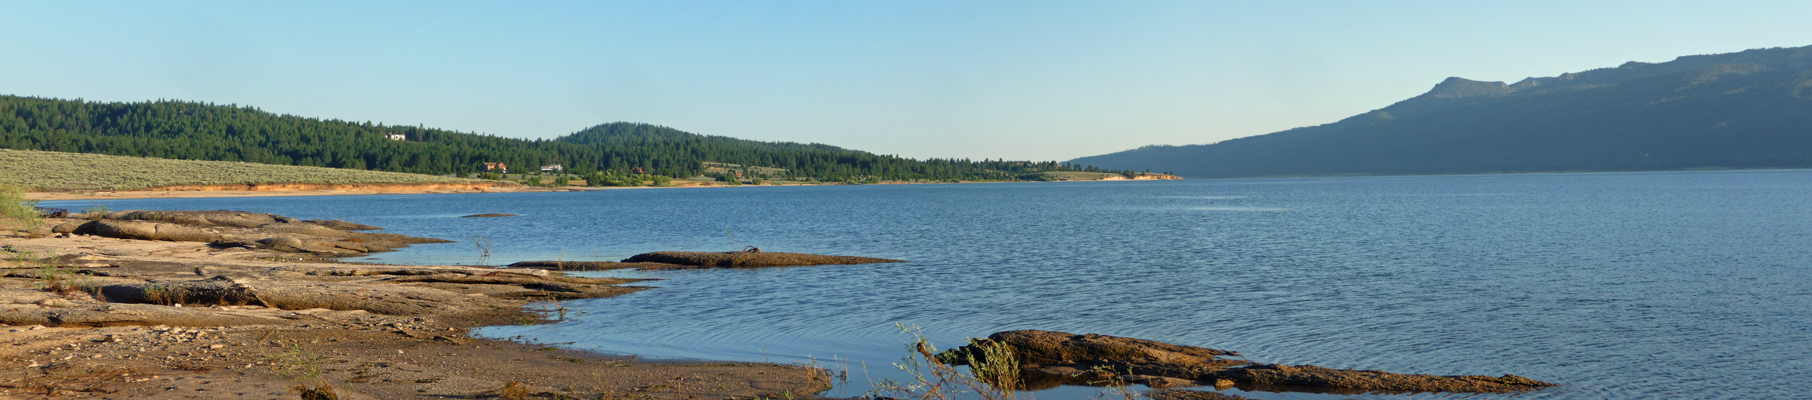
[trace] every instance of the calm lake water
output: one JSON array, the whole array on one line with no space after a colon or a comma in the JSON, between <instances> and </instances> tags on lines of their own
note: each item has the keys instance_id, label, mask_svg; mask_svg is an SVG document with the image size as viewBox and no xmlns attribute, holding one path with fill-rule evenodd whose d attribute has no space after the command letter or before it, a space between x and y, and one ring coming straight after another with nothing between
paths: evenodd
<instances>
[{"instance_id":1,"label":"calm lake water","mask_svg":"<svg viewBox=\"0 0 1812 400\"><path fill-rule=\"evenodd\" d=\"M895 322L919 326L944 348L1003 329L1037 329L1117 335L1239 351L1255 361L1438 374L1520 375L1565 385L1524 395L1465 396L1469 398L1805 398L1812 386L1812 247L1812 170L1648 173L797 187L761 187L549 193L107 201L111 209L231 209L353 221L387 228L387 232L460 240L450 244L420 245L362 260L424 264L503 264L525 260L612 260L656 250L725 251L752 244L766 250L896 258L907 263L738 270L604 273L600 275L655 278L654 289L616 298L569 301L570 317L560 324L485 328L480 333L646 357L795 362L814 357L835 369L847 368L853 382L832 394L857 395L905 354ZM1434 397L1430 395L1365 396L1260 392L1239 394L1269 399ZM1040 399L1087 398L1099 389L1074 388L1038 393ZM471 237L491 243L491 258L481 259ZM459 215L495 212L520 217L471 219ZM48 202L79 209L87 202Z\"/></svg>"}]
</instances>

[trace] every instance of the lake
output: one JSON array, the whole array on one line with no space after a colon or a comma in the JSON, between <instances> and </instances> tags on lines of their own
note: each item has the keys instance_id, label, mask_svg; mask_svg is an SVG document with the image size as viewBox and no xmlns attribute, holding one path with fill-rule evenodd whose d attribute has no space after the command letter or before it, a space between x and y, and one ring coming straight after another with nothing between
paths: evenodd
<instances>
[{"instance_id":1,"label":"lake","mask_svg":"<svg viewBox=\"0 0 1812 400\"><path fill-rule=\"evenodd\" d=\"M504 264L526 260L613 260L657 250L725 251L742 248L902 259L905 263L759 269L594 273L598 276L654 278L654 289L614 298L567 301L568 320L548 325L484 328L478 333L644 357L820 363L852 376L834 395L858 395L906 354L896 322L921 327L942 348L1001 330L1035 329L1116 335L1238 351L1254 361L1436 374L1519 375L1564 385L1523 395L1482 395L1469 398L1786 398L1806 396L1812 342L1812 170L979 184L647 189L546 193L123 200L104 201L111 209L227 209L274 213L307 219L340 219L387 228L386 232L456 240L358 259L403 264ZM1365 396L1227 391L1267 399L1399 398L1429 395ZM1100 389L1070 388L1038 393L1040 399L1089 398ZM44 205L79 209L95 202L61 201ZM457 218L476 213L520 214L510 218ZM473 242L490 244L487 259Z\"/></svg>"}]
</instances>

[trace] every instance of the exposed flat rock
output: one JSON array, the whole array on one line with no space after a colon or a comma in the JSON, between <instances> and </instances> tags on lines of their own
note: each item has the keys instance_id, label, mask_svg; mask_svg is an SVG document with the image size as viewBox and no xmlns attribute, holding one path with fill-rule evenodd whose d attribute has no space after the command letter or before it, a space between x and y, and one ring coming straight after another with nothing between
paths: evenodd
<instances>
[{"instance_id":1,"label":"exposed flat rock","mask_svg":"<svg viewBox=\"0 0 1812 400\"><path fill-rule=\"evenodd\" d=\"M1368 392L1450 392L1499 393L1532 390L1555 385L1513 375L1497 377L1469 375L1451 376L1394 373L1374 370L1346 370L1307 365L1252 364L1230 351L1103 335L1079 335L1060 332L1022 330L995 333L986 339L971 339L971 344L936 355L939 361L953 365L992 362L980 356L987 347L1004 346L1014 355L1029 389L1065 384L1078 385L1098 385L1113 382L1147 383L1151 387L1236 385L1247 390L1287 391L1304 390L1359 393ZM1216 399L1209 394L1177 393L1178 398Z\"/></svg>"},{"instance_id":2,"label":"exposed flat rock","mask_svg":"<svg viewBox=\"0 0 1812 400\"><path fill-rule=\"evenodd\" d=\"M780 365L651 362L565 350L538 344L485 340L468 335L468 328L564 319L567 311L559 300L612 296L647 288L620 285L635 280L574 277L555 271L448 266L409 266L345 263L264 249L194 242L108 238L89 233L0 238L0 340L0 362L9 374L0 380L4 398L297 398L299 390L330 388L339 399L452 398L623 398L625 393L651 394L660 399L808 397L830 386L823 369ZM229 225L198 225L168 220L109 220L105 221L190 227L265 246L311 247L383 236L311 236L258 228L264 225L305 223L255 220ZM48 218L42 229L67 224L92 228L97 221ZM681 376L686 393L649 389L681 387Z\"/></svg>"},{"instance_id":3,"label":"exposed flat rock","mask_svg":"<svg viewBox=\"0 0 1812 400\"><path fill-rule=\"evenodd\" d=\"M1032 330L1017 330L996 333L985 339L974 341L971 346L983 346L998 343L1011 346L1018 361L1027 364L1060 364L1091 360L1128 363L1235 365L1248 364L1245 360L1225 358L1240 356L1231 351L1191 346L1184 346L1148 340L1093 334L1078 335L1060 332ZM966 346L950 353L959 355ZM957 364L958 359L947 359L947 363Z\"/></svg>"},{"instance_id":4,"label":"exposed flat rock","mask_svg":"<svg viewBox=\"0 0 1812 400\"><path fill-rule=\"evenodd\" d=\"M223 237L216 233L180 224L117 220L103 220L95 222L94 233L101 236L128 239L174 241L205 242L219 241Z\"/></svg>"},{"instance_id":5,"label":"exposed flat rock","mask_svg":"<svg viewBox=\"0 0 1812 400\"><path fill-rule=\"evenodd\" d=\"M368 225L360 224L339 220L308 220L304 222L308 222L332 229L353 231L368 230L381 230L382 228Z\"/></svg>"},{"instance_id":6,"label":"exposed flat rock","mask_svg":"<svg viewBox=\"0 0 1812 400\"><path fill-rule=\"evenodd\" d=\"M389 251L415 243L445 243L445 240L356 231L380 229L371 226L336 220L304 221L279 215L236 211L121 211L104 214L74 214L73 218L51 219L47 221L52 233L67 234L83 234L125 239L208 243L221 247L238 247L330 257L354 256L374 252Z\"/></svg>"},{"instance_id":7,"label":"exposed flat rock","mask_svg":"<svg viewBox=\"0 0 1812 400\"><path fill-rule=\"evenodd\" d=\"M765 252L694 252L664 251L636 255L624 260L625 263L656 263L698 267L741 268L823 265L836 265L901 262L900 260L847 256L820 255L797 253Z\"/></svg>"},{"instance_id":8,"label":"exposed flat rock","mask_svg":"<svg viewBox=\"0 0 1812 400\"><path fill-rule=\"evenodd\" d=\"M640 262L585 261L584 261L524 261L507 265L511 268L546 270L557 271L597 271L623 269L659 270L694 268L699 267L662 263Z\"/></svg>"}]
</instances>

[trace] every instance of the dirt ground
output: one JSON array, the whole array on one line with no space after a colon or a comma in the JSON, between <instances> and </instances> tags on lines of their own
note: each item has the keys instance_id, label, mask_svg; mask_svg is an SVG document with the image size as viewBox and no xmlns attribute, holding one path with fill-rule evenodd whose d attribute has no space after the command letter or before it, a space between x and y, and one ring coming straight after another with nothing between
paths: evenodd
<instances>
[{"instance_id":1,"label":"dirt ground","mask_svg":"<svg viewBox=\"0 0 1812 400\"><path fill-rule=\"evenodd\" d=\"M397 266L300 261L290 254L243 248L217 248L201 243L133 240L74 235L64 238L0 238L0 257L7 257L0 284L0 376L0 399L71 398L135 399L314 398L311 389L329 388L339 399L481 399L485 398L700 399L808 397L829 387L830 377L822 370L800 366L752 363L648 361L564 350L537 344L470 338L469 327L538 321L550 316L531 312L534 301L565 296L600 297L632 292L631 281L563 277L557 272L531 274L469 267ZM169 288L223 288L225 294L197 292L188 297L151 296Z\"/></svg>"}]
</instances>

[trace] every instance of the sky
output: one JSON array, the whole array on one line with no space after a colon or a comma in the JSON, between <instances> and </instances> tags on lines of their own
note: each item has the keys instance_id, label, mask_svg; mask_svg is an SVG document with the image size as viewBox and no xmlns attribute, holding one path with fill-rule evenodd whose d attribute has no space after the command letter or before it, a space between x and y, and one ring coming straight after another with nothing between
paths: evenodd
<instances>
[{"instance_id":1,"label":"sky","mask_svg":"<svg viewBox=\"0 0 1812 400\"><path fill-rule=\"evenodd\" d=\"M756 140L818 143L915 158L1065 160L1157 144L1201 144L1332 122L1421 94L1448 76L1506 82L1619 65L1628 61L1663 62L1678 56L1812 45L1812 2L1530 1L1023 1L660 1L490 2L0 1L0 94L100 101L182 100L254 106L275 113L395 125L415 125L517 138L552 138L611 121L644 122L697 133Z\"/></svg>"}]
</instances>

